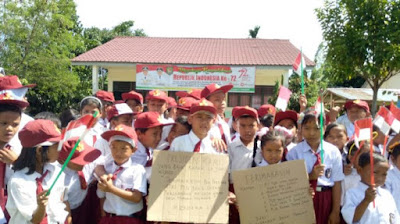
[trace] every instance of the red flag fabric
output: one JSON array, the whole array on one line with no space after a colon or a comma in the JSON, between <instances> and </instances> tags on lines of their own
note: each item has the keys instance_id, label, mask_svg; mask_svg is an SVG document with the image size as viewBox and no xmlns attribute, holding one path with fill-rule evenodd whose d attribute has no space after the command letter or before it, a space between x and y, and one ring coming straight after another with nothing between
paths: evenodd
<instances>
[{"instance_id":1,"label":"red flag fabric","mask_svg":"<svg viewBox=\"0 0 400 224\"><path fill-rule=\"evenodd\" d=\"M293 68L294 72L295 72L300 75L301 73L301 69L303 69L303 71L306 67L305 61L303 56L302 55L301 51L296 58L294 63L293 64Z\"/></svg>"},{"instance_id":2,"label":"red flag fabric","mask_svg":"<svg viewBox=\"0 0 400 224\"><path fill-rule=\"evenodd\" d=\"M355 121L354 126L355 124L355 129L354 138L356 146L359 147L359 142L362 141L369 140L371 139L372 125L372 119L370 118L367 118L363 119Z\"/></svg>"},{"instance_id":3,"label":"red flag fabric","mask_svg":"<svg viewBox=\"0 0 400 224\"><path fill-rule=\"evenodd\" d=\"M394 118L393 114L385 107L380 107L380 108L373 121L373 124L379 128L381 132L385 135L388 135L390 131Z\"/></svg>"},{"instance_id":4,"label":"red flag fabric","mask_svg":"<svg viewBox=\"0 0 400 224\"><path fill-rule=\"evenodd\" d=\"M390 111L393 115L394 118L392 123L391 126L392 130L396 132L396 133L400 133L400 109L392 102L390 106Z\"/></svg>"},{"instance_id":5,"label":"red flag fabric","mask_svg":"<svg viewBox=\"0 0 400 224\"><path fill-rule=\"evenodd\" d=\"M276 102L275 108L278 109L280 109L282 111L286 111L289 100L292 93L289 89L284 86L280 86L280 89L277 101Z\"/></svg>"}]
</instances>

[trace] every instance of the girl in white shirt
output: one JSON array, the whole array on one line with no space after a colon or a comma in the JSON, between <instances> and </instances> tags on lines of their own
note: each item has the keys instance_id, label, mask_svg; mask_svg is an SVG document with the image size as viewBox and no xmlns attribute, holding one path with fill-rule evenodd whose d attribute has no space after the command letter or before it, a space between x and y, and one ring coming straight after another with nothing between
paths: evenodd
<instances>
[{"instance_id":1,"label":"girl in white shirt","mask_svg":"<svg viewBox=\"0 0 400 224\"><path fill-rule=\"evenodd\" d=\"M373 153L372 157L374 169L373 171L375 180L375 184L371 184L371 161L370 152L365 152L360 155L357 170L361 177L361 180L357 186L347 191L345 196L344 205L342 208L341 212L346 223L378 223L383 224L387 223L389 224L400 223L399 216L394 199L393 198L389 191L381 187L385 182L388 170L389 170L389 165L386 159L380 153Z\"/></svg>"},{"instance_id":2,"label":"girl in white shirt","mask_svg":"<svg viewBox=\"0 0 400 224\"><path fill-rule=\"evenodd\" d=\"M285 159L283 155L284 151L285 144L284 137L282 136L277 132L273 130L271 130L261 137L261 150L262 158L261 162L256 165L259 166L264 166L281 163L281 161L285 161Z\"/></svg>"},{"instance_id":3,"label":"girl in white shirt","mask_svg":"<svg viewBox=\"0 0 400 224\"><path fill-rule=\"evenodd\" d=\"M400 214L400 155L400 144L395 144L394 146L390 147L389 151L390 155L390 158L392 162L392 167L393 168L388 171L388 175L386 179L385 186L392 194L393 197L396 203L397 209Z\"/></svg>"}]
</instances>

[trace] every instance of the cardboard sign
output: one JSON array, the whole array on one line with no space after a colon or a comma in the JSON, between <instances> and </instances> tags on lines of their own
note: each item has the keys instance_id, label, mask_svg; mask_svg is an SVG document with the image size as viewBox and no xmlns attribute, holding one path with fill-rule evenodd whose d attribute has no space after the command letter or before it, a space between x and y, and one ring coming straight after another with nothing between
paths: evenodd
<instances>
[{"instance_id":1,"label":"cardboard sign","mask_svg":"<svg viewBox=\"0 0 400 224\"><path fill-rule=\"evenodd\" d=\"M228 173L229 159L228 155L217 155L196 153L161 151L155 150L150 184L147 217L148 221L157 221L201 223L228 223L229 211L228 198Z\"/></svg>"},{"instance_id":2,"label":"cardboard sign","mask_svg":"<svg viewBox=\"0 0 400 224\"><path fill-rule=\"evenodd\" d=\"M275 165L270 165L265 167L261 167L240 171L234 171L233 174L234 187L239 207L240 219L241 223L252 224L269 224L316 223L315 219L312 198L309 192L309 183L304 160L297 160L295 161L290 161Z\"/></svg>"}]
</instances>

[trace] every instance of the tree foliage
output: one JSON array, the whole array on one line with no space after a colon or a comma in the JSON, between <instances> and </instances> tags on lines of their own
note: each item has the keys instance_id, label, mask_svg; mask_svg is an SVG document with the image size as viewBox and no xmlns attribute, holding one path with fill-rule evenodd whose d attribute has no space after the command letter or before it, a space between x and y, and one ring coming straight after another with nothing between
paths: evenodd
<instances>
[{"instance_id":1,"label":"tree foliage","mask_svg":"<svg viewBox=\"0 0 400 224\"><path fill-rule=\"evenodd\" d=\"M257 38L258 33L260 28L260 26L255 26L254 29L250 29L249 32L249 36L252 38Z\"/></svg>"},{"instance_id":2,"label":"tree foliage","mask_svg":"<svg viewBox=\"0 0 400 224\"><path fill-rule=\"evenodd\" d=\"M372 110L373 114L376 110L377 92L384 82L388 80L397 73L400 67L400 5L399 1L389 0L325 0L324 7L317 10L317 14L323 30L323 36L327 44L327 48L326 61L329 65L328 69L332 81L342 82L362 78L370 85L374 93Z\"/></svg>"},{"instance_id":3,"label":"tree foliage","mask_svg":"<svg viewBox=\"0 0 400 224\"><path fill-rule=\"evenodd\" d=\"M30 90L27 95L30 103L29 112L33 114L43 111L59 112L68 107L75 107L83 97L91 94L91 68L84 66L71 66L70 59L110 40L116 36L145 36L144 30L131 30L135 22L131 21L123 22L111 29L83 28L78 19L76 11L76 6L73 0L27 0L25 1L8 1L3 4L5 10L0 10L0 53L0 66L5 68L7 74L17 74L23 82L36 83L37 87Z\"/></svg>"}]
</instances>

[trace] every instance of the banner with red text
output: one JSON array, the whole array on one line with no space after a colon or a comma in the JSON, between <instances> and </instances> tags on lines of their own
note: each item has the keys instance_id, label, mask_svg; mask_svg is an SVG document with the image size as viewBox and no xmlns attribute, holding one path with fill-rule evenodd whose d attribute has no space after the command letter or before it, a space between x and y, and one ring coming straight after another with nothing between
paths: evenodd
<instances>
[{"instance_id":1,"label":"banner with red text","mask_svg":"<svg viewBox=\"0 0 400 224\"><path fill-rule=\"evenodd\" d=\"M195 88L200 89L209 84L215 83L221 86L231 84L235 87L229 92L241 92L254 93L255 85L255 75L256 67L228 66L222 66L218 65L208 66L186 66L143 64L137 64L136 69L136 89L143 90L149 90L158 89L176 91L189 90Z\"/></svg>"}]
</instances>

